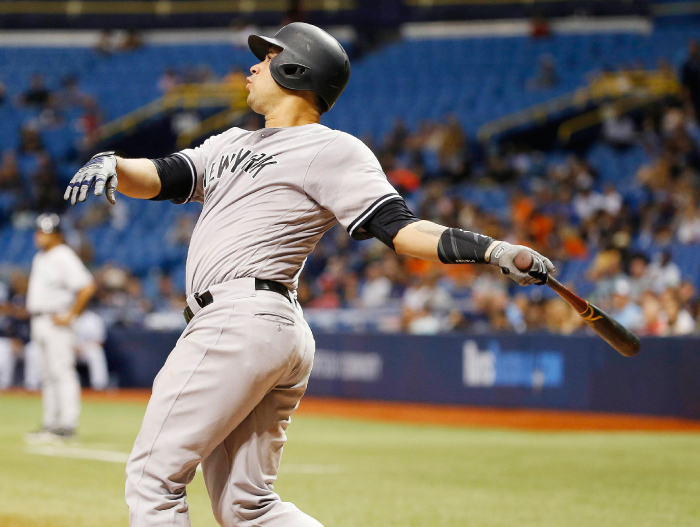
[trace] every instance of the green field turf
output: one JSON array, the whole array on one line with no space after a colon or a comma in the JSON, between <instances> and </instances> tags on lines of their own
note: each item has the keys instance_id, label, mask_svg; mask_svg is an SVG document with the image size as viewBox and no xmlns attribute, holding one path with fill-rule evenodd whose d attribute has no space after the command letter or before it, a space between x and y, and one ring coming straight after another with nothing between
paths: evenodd
<instances>
[{"instance_id":1,"label":"green field turf","mask_svg":"<svg viewBox=\"0 0 700 527\"><path fill-rule=\"evenodd\" d=\"M700 525L700 434L662 433L548 433L419 426L298 416L293 420L276 490L329 527L567 526L676 527ZM39 398L0 396L0 527L105 527L129 525L123 497L124 465L118 462L53 457L28 452L22 440L23 434L36 427L40 414ZM105 403L85 402L79 440L72 446L81 452L106 451L128 453L146 406L132 403ZM215 527L200 473L188 490L193 527Z\"/></svg>"}]
</instances>

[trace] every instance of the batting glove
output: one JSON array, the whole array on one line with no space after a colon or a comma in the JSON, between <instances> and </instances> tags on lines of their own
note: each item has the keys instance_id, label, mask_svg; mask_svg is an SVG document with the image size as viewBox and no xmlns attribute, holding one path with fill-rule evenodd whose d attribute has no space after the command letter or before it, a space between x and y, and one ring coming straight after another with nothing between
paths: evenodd
<instances>
[{"instance_id":1,"label":"batting glove","mask_svg":"<svg viewBox=\"0 0 700 527\"><path fill-rule=\"evenodd\" d=\"M117 162L114 152L102 152L93 156L76 174L71 180L64 195L64 200L70 199L72 205L75 205L78 201L85 202L90 190L94 184L94 196L101 196L106 188L106 196L110 203L115 204L116 198L116 191L118 182L116 168Z\"/></svg>"},{"instance_id":2,"label":"batting glove","mask_svg":"<svg viewBox=\"0 0 700 527\"><path fill-rule=\"evenodd\" d=\"M550 260L537 252L525 246L519 245L513 245L507 242L501 241L492 250L490 256L489 263L500 267L502 273L508 276L518 284L524 286L534 284L539 285L543 285L547 283L549 273L554 273L556 269ZM533 257L533 263L529 272L520 271L515 265L514 260L517 254L523 250L528 251Z\"/></svg>"}]
</instances>

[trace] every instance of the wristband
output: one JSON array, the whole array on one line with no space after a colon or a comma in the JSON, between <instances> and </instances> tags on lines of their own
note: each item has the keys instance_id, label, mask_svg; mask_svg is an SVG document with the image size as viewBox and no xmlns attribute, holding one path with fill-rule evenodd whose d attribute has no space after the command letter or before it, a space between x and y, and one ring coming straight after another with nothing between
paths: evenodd
<instances>
[{"instance_id":1,"label":"wristband","mask_svg":"<svg viewBox=\"0 0 700 527\"><path fill-rule=\"evenodd\" d=\"M490 237L469 231L465 231L460 229L448 228L441 235L438 245L438 254L440 261L446 264L477 263L488 263L487 252L494 240Z\"/></svg>"}]
</instances>

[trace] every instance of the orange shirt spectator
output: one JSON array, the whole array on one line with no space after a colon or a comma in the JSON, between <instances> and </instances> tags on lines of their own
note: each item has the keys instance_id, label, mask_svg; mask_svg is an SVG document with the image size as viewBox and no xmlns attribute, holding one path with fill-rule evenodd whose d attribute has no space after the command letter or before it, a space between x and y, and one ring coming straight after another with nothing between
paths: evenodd
<instances>
[{"instance_id":1,"label":"orange shirt spectator","mask_svg":"<svg viewBox=\"0 0 700 527\"><path fill-rule=\"evenodd\" d=\"M406 192L412 192L420 186L420 178L416 173L406 168L399 168L391 171L387 174L388 179L393 186L402 189Z\"/></svg>"}]
</instances>

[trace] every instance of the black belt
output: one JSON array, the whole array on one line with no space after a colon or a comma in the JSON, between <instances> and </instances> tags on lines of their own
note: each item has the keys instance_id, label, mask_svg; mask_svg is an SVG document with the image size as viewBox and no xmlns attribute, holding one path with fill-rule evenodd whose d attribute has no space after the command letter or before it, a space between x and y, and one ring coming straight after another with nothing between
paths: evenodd
<instances>
[{"instance_id":1,"label":"black belt","mask_svg":"<svg viewBox=\"0 0 700 527\"><path fill-rule=\"evenodd\" d=\"M278 282L269 280L264 280L256 278L255 281L255 290L265 290L275 292L283 296L292 303L291 296L286 286ZM206 291L201 294L195 293L194 298L197 303L202 309L213 302L213 297L209 291ZM190 307L186 306L184 310L184 317L187 324L194 316L194 315Z\"/></svg>"}]
</instances>

